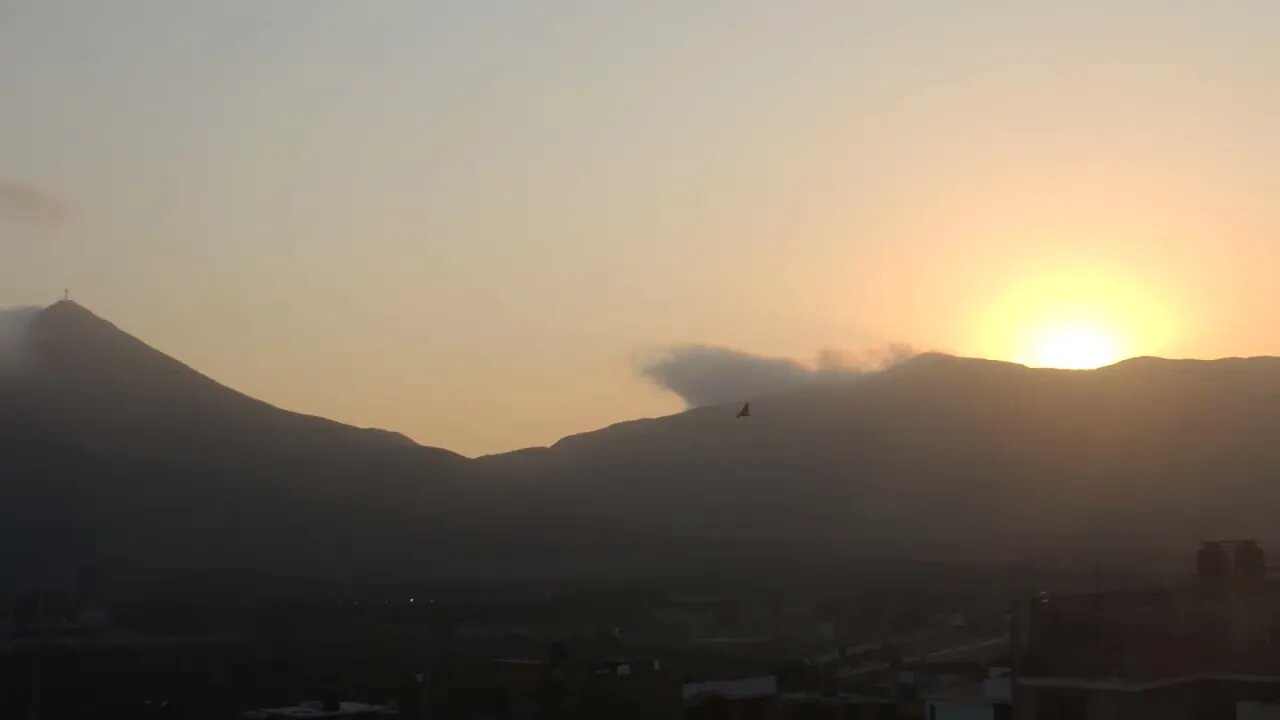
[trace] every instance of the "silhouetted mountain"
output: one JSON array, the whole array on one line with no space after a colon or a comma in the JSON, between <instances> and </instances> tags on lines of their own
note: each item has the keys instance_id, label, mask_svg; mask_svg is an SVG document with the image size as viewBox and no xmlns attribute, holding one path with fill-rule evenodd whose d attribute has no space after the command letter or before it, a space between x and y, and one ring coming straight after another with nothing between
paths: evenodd
<instances>
[{"instance_id":1,"label":"silhouetted mountain","mask_svg":"<svg viewBox=\"0 0 1280 720\"><path fill-rule=\"evenodd\" d=\"M1178 549L1206 535L1248 535L1274 540L1271 520L1280 506L1280 359L1181 361L1140 358L1096 371L1044 370L988 361L925 354L885 371L811 384L781 396L751 398L751 417L735 419L739 404L628 422L540 447L473 461L384 431L364 430L278 409L233 391L143 344L71 302L22 316L21 344L6 340L8 361L0 371L0 570L15 578L62 571L91 556L138 575L177 568L213 579L249 573L283 582L319 580L544 576L554 573L634 576L717 565L776 567L860 557L1016 558L1042 553Z\"/></svg>"},{"instance_id":2,"label":"silhouetted mountain","mask_svg":"<svg viewBox=\"0 0 1280 720\"><path fill-rule=\"evenodd\" d=\"M607 519L612 532L701 552L715 550L758 558L868 556L1017 558L1044 554L1087 556L1104 551L1148 552L1181 548L1202 537L1220 535L1280 538L1272 522L1280 503L1280 358L1179 361L1142 358L1094 371L1032 369L1013 364L926 354L885 371L752 401L750 419L734 420L736 405L702 408L666 418L630 422L563 440L547 450L484 458L483 462L514 476L537 475L548 496L589 516Z\"/></svg>"},{"instance_id":3,"label":"silhouetted mountain","mask_svg":"<svg viewBox=\"0 0 1280 720\"><path fill-rule=\"evenodd\" d=\"M468 460L448 451L418 446L402 436L378 430L365 430L278 409L226 388L126 334L72 302L61 302L30 318L18 368L0 376L0 518L4 565L32 572L59 572L85 557L101 556L128 570L197 569L263 573L284 579L396 574L402 576L465 571L483 562L486 527L478 517L502 518L502 510L476 489Z\"/></svg>"}]
</instances>

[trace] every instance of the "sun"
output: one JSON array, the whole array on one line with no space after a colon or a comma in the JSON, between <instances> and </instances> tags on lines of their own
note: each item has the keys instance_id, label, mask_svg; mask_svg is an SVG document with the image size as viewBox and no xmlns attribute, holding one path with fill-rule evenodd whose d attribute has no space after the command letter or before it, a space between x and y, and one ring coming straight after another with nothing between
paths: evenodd
<instances>
[{"instance_id":1,"label":"sun","mask_svg":"<svg viewBox=\"0 0 1280 720\"><path fill-rule=\"evenodd\" d=\"M966 352L981 357L1006 360L1027 366L1081 370L1113 365L1129 357L1169 354L1180 341L1180 327L1195 315L1195 309L1186 307L1182 299L1163 290L1139 268L1116 265L1101 258L1059 259L1022 260L1002 270L986 286L994 290L973 305L967 339L963 343Z\"/></svg>"},{"instance_id":2,"label":"sun","mask_svg":"<svg viewBox=\"0 0 1280 720\"><path fill-rule=\"evenodd\" d=\"M1115 341L1102 329L1085 325L1072 325L1049 328L1044 332L1034 349L1033 364L1040 366L1067 369L1092 369L1115 363L1120 358Z\"/></svg>"}]
</instances>

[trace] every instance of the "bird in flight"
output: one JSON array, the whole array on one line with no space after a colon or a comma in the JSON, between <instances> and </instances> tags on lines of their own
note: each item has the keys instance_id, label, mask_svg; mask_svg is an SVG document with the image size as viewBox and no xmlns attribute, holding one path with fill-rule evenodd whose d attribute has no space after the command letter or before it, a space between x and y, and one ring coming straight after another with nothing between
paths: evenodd
<instances>
[{"instance_id":1,"label":"bird in flight","mask_svg":"<svg viewBox=\"0 0 1280 720\"><path fill-rule=\"evenodd\" d=\"M749 402L743 404L743 408L737 413L736 418L740 419L750 417L750 406Z\"/></svg>"}]
</instances>

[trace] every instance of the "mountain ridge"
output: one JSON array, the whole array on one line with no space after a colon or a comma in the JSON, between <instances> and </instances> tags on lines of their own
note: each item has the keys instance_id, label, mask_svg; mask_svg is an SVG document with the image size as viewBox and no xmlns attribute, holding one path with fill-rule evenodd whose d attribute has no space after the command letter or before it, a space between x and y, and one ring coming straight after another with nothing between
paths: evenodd
<instances>
[{"instance_id":1,"label":"mountain ridge","mask_svg":"<svg viewBox=\"0 0 1280 720\"><path fill-rule=\"evenodd\" d=\"M227 401L238 403L257 412L280 412L301 420L365 432L402 443L419 444L402 434L380 428L358 428L318 416L287 410L250 396L223 384L150 346L73 301L62 300L35 314L28 329L30 347L27 352L37 355L47 371L52 362L61 382L74 381L82 391L88 387L125 384L134 398L140 390L147 401L156 401L152 395L174 393L173 383L188 385L177 392L222 393ZM157 375L163 376L165 386L156 387ZM138 372L148 373L142 377L134 376Z\"/></svg>"},{"instance_id":2,"label":"mountain ridge","mask_svg":"<svg viewBox=\"0 0 1280 720\"><path fill-rule=\"evenodd\" d=\"M1280 496L1271 479L1280 474L1280 361L1267 357L1210 361L1136 359L1093 371L1055 370L937 354L920 356L884 370L751 399L752 417L735 419L736 406L708 406L568 436L552 445L471 459L391 434L282 410L223 386L73 303L51 306L29 321L24 370L0 373L0 578L103 555L140 574L168 568L240 568L279 578L575 576L620 576L743 564L761 569L858 557L925 557L1006 560L1037 553L1159 550L1216 534L1273 536Z\"/></svg>"},{"instance_id":3,"label":"mountain ridge","mask_svg":"<svg viewBox=\"0 0 1280 720\"><path fill-rule=\"evenodd\" d=\"M156 350L74 303L60 302L29 319L22 366L0 378L0 532L10 552L0 552L0 567L18 567L29 575L45 565L63 567L85 556L109 556L135 571L188 567L239 567L306 576L359 572L362 565L388 574L425 561L427 547L449 535L475 537L462 520L490 500L467 489L475 474L469 460L449 451L417 445L386 431L361 429L275 407L228 388Z\"/></svg>"}]
</instances>

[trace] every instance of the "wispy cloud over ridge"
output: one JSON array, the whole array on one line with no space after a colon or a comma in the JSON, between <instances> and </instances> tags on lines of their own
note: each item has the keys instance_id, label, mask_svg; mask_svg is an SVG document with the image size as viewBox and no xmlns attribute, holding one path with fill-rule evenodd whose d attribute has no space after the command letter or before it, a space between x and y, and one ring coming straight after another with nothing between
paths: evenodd
<instances>
[{"instance_id":1,"label":"wispy cloud over ridge","mask_svg":"<svg viewBox=\"0 0 1280 720\"><path fill-rule=\"evenodd\" d=\"M64 200L53 194L26 183L9 180L0 179L0 221L6 220L37 225L53 225L65 221L71 214L70 207Z\"/></svg>"},{"instance_id":2,"label":"wispy cloud over ridge","mask_svg":"<svg viewBox=\"0 0 1280 720\"><path fill-rule=\"evenodd\" d=\"M811 366L789 358L765 356L725 347L696 344L676 346L662 351L658 356L639 365L638 372L656 385L681 397L688 406L695 407L736 402L758 396L787 391L818 380L858 375L892 366L917 354L916 350L907 344L895 343L876 350L856 353L824 348Z\"/></svg>"}]
</instances>

